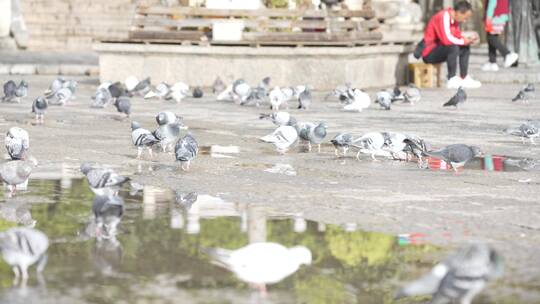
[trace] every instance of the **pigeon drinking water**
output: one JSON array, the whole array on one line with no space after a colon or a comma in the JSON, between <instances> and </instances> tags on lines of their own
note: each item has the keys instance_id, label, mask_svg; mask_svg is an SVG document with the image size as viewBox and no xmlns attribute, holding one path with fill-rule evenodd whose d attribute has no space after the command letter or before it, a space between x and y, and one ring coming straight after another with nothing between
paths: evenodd
<instances>
[{"instance_id":1,"label":"pigeon drinking water","mask_svg":"<svg viewBox=\"0 0 540 304\"><path fill-rule=\"evenodd\" d=\"M135 147L137 147L137 159L140 159L143 149L146 148L149 150L150 157L152 157L152 146L159 143L159 139L156 138L151 132L147 130L142 128L138 122L134 121L131 123L132 137L132 142Z\"/></svg>"},{"instance_id":2,"label":"pigeon drinking water","mask_svg":"<svg viewBox=\"0 0 540 304\"><path fill-rule=\"evenodd\" d=\"M459 250L444 261L436 265L429 273L417 280L408 284L398 291L396 299L404 297L423 295L432 295L431 303L451 303L470 304L475 296L480 293L487 283L492 280L502 276L504 266L502 258L496 251L487 245L483 244L473 244Z\"/></svg>"},{"instance_id":3,"label":"pigeon drinking water","mask_svg":"<svg viewBox=\"0 0 540 304\"><path fill-rule=\"evenodd\" d=\"M116 195L122 186L124 184L130 180L128 177L125 177L118 174L111 169L95 167L86 162L80 165L80 170L86 177L91 190L97 195Z\"/></svg>"},{"instance_id":4,"label":"pigeon drinking water","mask_svg":"<svg viewBox=\"0 0 540 304\"><path fill-rule=\"evenodd\" d=\"M198 152L198 144L194 137L189 133L188 133L176 143L175 150L175 157L177 161L181 162L181 167L183 171L188 171L190 166L191 161L197 156ZM184 166L185 163L185 168Z\"/></svg>"},{"instance_id":5,"label":"pigeon drinking water","mask_svg":"<svg viewBox=\"0 0 540 304\"><path fill-rule=\"evenodd\" d=\"M45 122L44 121L44 116L48 107L48 103L46 99L42 96L38 96L34 101L32 107L32 113L35 113L35 116L36 122L41 123Z\"/></svg>"},{"instance_id":6,"label":"pigeon drinking water","mask_svg":"<svg viewBox=\"0 0 540 304\"><path fill-rule=\"evenodd\" d=\"M474 146L470 146L463 144L455 144L444 147L446 148L435 151L431 151L424 153L431 156L441 159L450 164L453 170L457 173L458 168L463 167L464 165L475 157L483 155L481 151L478 147Z\"/></svg>"},{"instance_id":7,"label":"pigeon drinking water","mask_svg":"<svg viewBox=\"0 0 540 304\"><path fill-rule=\"evenodd\" d=\"M16 282L21 276L22 280L22 284L25 285L28 277L28 267L29 267L37 262L37 272L40 273L44 270L47 262L47 254L46 254L49 244L48 237L42 232L36 229L21 227L16 227L0 233L0 251L5 262L12 267Z\"/></svg>"},{"instance_id":8,"label":"pigeon drinking water","mask_svg":"<svg viewBox=\"0 0 540 304\"><path fill-rule=\"evenodd\" d=\"M453 106L457 109L458 107L458 105L462 104L466 101L467 97L467 95L463 88L459 86L458 90L454 96L442 106L444 107Z\"/></svg>"}]
</instances>

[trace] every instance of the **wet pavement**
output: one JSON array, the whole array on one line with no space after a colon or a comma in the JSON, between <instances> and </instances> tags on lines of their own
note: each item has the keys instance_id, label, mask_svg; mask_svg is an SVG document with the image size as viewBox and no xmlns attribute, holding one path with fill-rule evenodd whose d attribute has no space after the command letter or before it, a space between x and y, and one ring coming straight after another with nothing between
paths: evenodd
<instances>
[{"instance_id":1,"label":"wet pavement","mask_svg":"<svg viewBox=\"0 0 540 304\"><path fill-rule=\"evenodd\" d=\"M413 163L384 160L373 162L365 157L359 162L354 157L336 158L332 147L324 145L322 154L304 152L300 147L285 155L280 155L256 139L273 131L272 123L258 120L258 113L270 111L265 108L245 108L207 98L187 100L178 105L160 101L133 100L133 118L149 129L155 128L154 115L161 110L172 110L181 115L204 149L187 173L180 170L170 154L160 154L153 160L136 160L130 137L129 120L120 118L112 107L101 110L88 108L97 81L85 78L81 83L77 101L65 107L51 107L43 125L33 125L29 99L18 105L1 105L0 130L17 125L30 132L31 154L40 161L32 176L27 191L2 203L3 226L15 220L27 225L32 222L52 240L44 287L32 278L26 290L10 289L12 274L5 264L0 264L5 297L22 299L21 292L44 302L121 303L171 303L183 298L198 303L236 303L264 301L272 303L389 303L399 283L416 277L446 255L449 250L471 241L486 241L501 251L507 263L506 275L476 299L475 303L534 303L540 301L538 200L540 176L538 171L490 172L480 169L480 162L457 176L449 171L420 169ZM425 90L423 99L417 106L397 105L390 111L379 110L375 105L361 113L343 113L335 101L315 101L311 111L289 111L300 120L325 120L329 126L329 140L338 132L397 131L418 134L437 147L453 143L475 144L491 155L506 155L515 158L539 159L540 147L524 144L517 138L502 134L502 129L536 117L540 104L518 105L509 102L520 85L498 85L468 92L470 101L458 112L440 107L453 93L445 90ZM256 240L270 240L287 246L304 245L312 251L314 262L283 281L270 287L268 299L260 299L258 293L231 274L212 264L199 250L213 245L234 250ZM135 196L124 194L126 209L116 241L101 243L85 233L91 214L92 194L76 169L82 161L91 161L112 167L144 186L144 190ZM196 192L202 200L187 212L176 205L174 190L184 193ZM36 77L29 79L31 98L47 87L52 78ZM429 245L412 245L403 234L421 235ZM211 149L214 145L239 147L231 149Z\"/></svg>"}]
</instances>

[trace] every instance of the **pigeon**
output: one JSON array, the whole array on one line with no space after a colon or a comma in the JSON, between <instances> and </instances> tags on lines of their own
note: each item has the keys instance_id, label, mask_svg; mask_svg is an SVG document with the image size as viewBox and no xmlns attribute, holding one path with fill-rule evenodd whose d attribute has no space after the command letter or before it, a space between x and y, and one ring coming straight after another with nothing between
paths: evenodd
<instances>
[{"instance_id":1,"label":"pigeon","mask_svg":"<svg viewBox=\"0 0 540 304\"><path fill-rule=\"evenodd\" d=\"M37 123L41 122L42 124L44 121L44 116L46 111L48 107L48 103L46 99L42 96L38 96L34 101L32 105L32 113L35 113L35 118Z\"/></svg>"},{"instance_id":2,"label":"pigeon","mask_svg":"<svg viewBox=\"0 0 540 304\"><path fill-rule=\"evenodd\" d=\"M535 144L534 138L540 137L540 121L528 121L515 128L508 128L503 131L507 134L521 137L522 141L522 143L524 143L526 138L528 138L529 139L531 144Z\"/></svg>"},{"instance_id":3,"label":"pigeon","mask_svg":"<svg viewBox=\"0 0 540 304\"><path fill-rule=\"evenodd\" d=\"M28 94L28 84L26 81L22 80L21 81L15 91L15 95L19 100L26 97Z\"/></svg>"},{"instance_id":4,"label":"pigeon","mask_svg":"<svg viewBox=\"0 0 540 304\"><path fill-rule=\"evenodd\" d=\"M420 91L414 84L410 84L407 88L403 94L404 100L405 103L409 103L413 105L421 100L421 95Z\"/></svg>"},{"instance_id":5,"label":"pigeon","mask_svg":"<svg viewBox=\"0 0 540 304\"><path fill-rule=\"evenodd\" d=\"M172 112L168 111L160 111L156 116L156 121L160 127L167 124L178 123L182 122L182 117L178 116Z\"/></svg>"},{"instance_id":6,"label":"pigeon","mask_svg":"<svg viewBox=\"0 0 540 304\"><path fill-rule=\"evenodd\" d=\"M268 77L263 78L259 84L258 87L265 89L265 91L269 89L271 81L271 77L267 76Z\"/></svg>"},{"instance_id":7,"label":"pigeon","mask_svg":"<svg viewBox=\"0 0 540 304\"><path fill-rule=\"evenodd\" d=\"M13 80L10 80L4 84L3 88L4 92L4 96L2 98L2 102L19 102L19 101L16 96L17 85L16 84Z\"/></svg>"},{"instance_id":8,"label":"pigeon","mask_svg":"<svg viewBox=\"0 0 540 304\"><path fill-rule=\"evenodd\" d=\"M229 85L216 96L216 100L221 101L232 101L234 100L233 85Z\"/></svg>"},{"instance_id":9,"label":"pigeon","mask_svg":"<svg viewBox=\"0 0 540 304\"><path fill-rule=\"evenodd\" d=\"M380 106L382 108L386 110L391 110L392 100L392 94L386 91L380 91L376 93L376 104L377 102Z\"/></svg>"},{"instance_id":10,"label":"pigeon","mask_svg":"<svg viewBox=\"0 0 540 304\"><path fill-rule=\"evenodd\" d=\"M149 150L150 157L152 157L152 146L159 143L159 139L158 139L149 131L145 129L141 128L140 124L136 121L132 121L131 126L132 132L131 137L132 135L132 141L134 146L137 147L137 159L140 159L142 152L145 147Z\"/></svg>"},{"instance_id":11,"label":"pigeon","mask_svg":"<svg viewBox=\"0 0 540 304\"><path fill-rule=\"evenodd\" d=\"M235 100L239 103L241 103L245 102L250 95L251 93L251 87L246 83L244 79L238 79L233 83L232 90L233 96Z\"/></svg>"},{"instance_id":12,"label":"pigeon","mask_svg":"<svg viewBox=\"0 0 540 304\"><path fill-rule=\"evenodd\" d=\"M247 97L245 101L240 102L240 105L244 106L247 105L254 105L258 107L262 103L265 101L267 96L266 89L262 87L259 86L252 89L251 90L249 96Z\"/></svg>"},{"instance_id":13,"label":"pigeon","mask_svg":"<svg viewBox=\"0 0 540 304\"><path fill-rule=\"evenodd\" d=\"M343 108L344 111L355 112L360 112L364 109L368 108L371 103L371 99L367 93L359 89L353 88L349 88L346 92L346 99L345 104Z\"/></svg>"},{"instance_id":14,"label":"pigeon","mask_svg":"<svg viewBox=\"0 0 540 304\"><path fill-rule=\"evenodd\" d=\"M278 111L280 107L285 106L283 107L288 108L288 104L287 101L291 98L293 94L292 89L290 92L287 90L285 91L276 86L276 87L269 92L269 98L271 106L272 111Z\"/></svg>"},{"instance_id":15,"label":"pigeon","mask_svg":"<svg viewBox=\"0 0 540 304\"><path fill-rule=\"evenodd\" d=\"M385 140L384 144L382 148L383 151L387 151L395 159L406 159L406 155L404 151L403 151L407 145L404 141L408 138L404 133L390 132L383 132L382 134Z\"/></svg>"},{"instance_id":16,"label":"pigeon","mask_svg":"<svg viewBox=\"0 0 540 304\"><path fill-rule=\"evenodd\" d=\"M466 93L462 87L459 87L457 93L448 101L444 104L443 103L443 107L454 106L458 109L458 105L463 103L466 101L467 97Z\"/></svg>"},{"instance_id":17,"label":"pigeon","mask_svg":"<svg viewBox=\"0 0 540 304\"><path fill-rule=\"evenodd\" d=\"M182 138L177 141L175 148L175 156L176 160L181 162L181 168L185 171L189 171L190 164L193 159L197 156L198 152L198 144L194 137L189 133ZM184 163L186 165L184 168Z\"/></svg>"},{"instance_id":18,"label":"pigeon","mask_svg":"<svg viewBox=\"0 0 540 304\"><path fill-rule=\"evenodd\" d=\"M418 161L418 166L421 167L423 166L423 158L426 154L423 152L430 150L431 148L429 144L418 136L407 134L404 142L406 146L403 150L407 155L407 160L410 160L409 155L412 154L417 157Z\"/></svg>"},{"instance_id":19,"label":"pigeon","mask_svg":"<svg viewBox=\"0 0 540 304\"><path fill-rule=\"evenodd\" d=\"M70 90L71 92L71 99L75 99L75 95L76 89L78 84L77 81L72 80L68 80L63 83L63 88L66 88Z\"/></svg>"},{"instance_id":20,"label":"pigeon","mask_svg":"<svg viewBox=\"0 0 540 304\"><path fill-rule=\"evenodd\" d=\"M312 260L312 255L310 250L303 246L298 246L287 248L280 244L268 242L257 242L235 250L229 250L221 248L208 248L203 250L211 259L213 263L234 273L238 279L258 287L261 293L265 294L266 290L266 284L274 284L279 282L296 272L302 265L310 265Z\"/></svg>"},{"instance_id":21,"label":"pigeon","mask_svg":"<svg viewBox=\"0 0 540 304\"><path fill-rule=\"evenodd\" d=\"M128 90L131 94L141 96L145 96L151 89L151 81L150 77L148 77L137 83L137 85L131 90L128 89Z\"/></svg>"},{"instance_id":22,"label":"pigeon","mask_svg":"<svg viewBox=\"0 0 540 304\"><path fill-rule=\"evenodd\" d=\"M194 98L202 98L203 96L203 92L201 88L199 87L195 87L192 94Z\"/></svg>"},{"instance_id":23,"label":"pigeon","mask_svg":"<svg viewBox=\"0 0 540 304\"><path fill-rule=\"evenodd\" d=\"M180 131L187 128L183 124L181 120L176 120L176 121L169 123L161 125L152 133L156 139L158 139L163 152L169 151L173 147L171 147L178 139L180 135Z\"/></svg>"},{"instance_id":24,"label":"pigeon","mask_svg":"<svg viewBox=\"0 0 540 304\"><path fill-rule=\"evenodd\" d=\"M470 146L463 144L453 144L441 149L436 151L432 151L426 152L426 155L434 157L441 159L450 164L453 170L457 173L458 168L463 166L475 157L483 155L481 151L478 147L474 146Z\"/></svg>"},{"instance_id":25,"label":"pigeon","mask_svg":"<svg viewBox=\"0 0 540 304\"><path fill-rule=\"evenodd\" d=\"M308 88L306 88L299 94L298 99L299 104L298 109L303 109L308 110L310 105L312 101L312 94L310 89Z\"/></svg>"},{"instance_id":26,"label":"pigeon","mask_svg":"<svg viewBox=\"0 0 540 304\"><path fill-rule=\"evenodd\" d=\"M176 203L180 205L183 209L189 211L194 203L197 201L198 195L196 192L182 193L176 190L175 194L176 200L175 198Z\"/></svg>"},{"instance_id":27,"label":"pigeon","mask_svg":"<svg viewBox=\"0 0 540 304\"><path fill-rule=\"evenodd\" d=\"M164 82L160 82L155 88L155 91L150 90L152 91L146 92L148 93L144 95L144 99L148 99L156 97L160 99L165 99L170 98L170 94L172 93L171 88L171 86Z\"/></svg>"},{"instance_id":28,"label":"pigeon","mask_svg":"<svg viewBox=\"0 0 540 304\"><path fill-rule=\"evenodd\" d=\"M37 262L37 272L40 273L44 270L47 262L47 254L46 254L49 244L48 237L42 232L36 229L23 227L16 227L0 233L0 251L5 262L12 267L16 281L22 276L22 284L25 285L28 278L28 267L29 267Z\"/></svg>"},{"instance_id":29,"label":"pigeon","mask_svg":"<svg viewBox=\"0 0 540 304\"><path fill-rule=\"evenodd\" d=\"M128 177L125 177L118 174L111 169L105 168L95 168L89 163L86 162L81 164L80 169L81 171L86 177L91 190L97 195L103 195L107 196L112 195L116 195L122 186L124 184L130 180Z\"/></svg>"},{"instance_id":30,"label":"pigeon","mask_svg":"<svg viewBox=\"0 0 540 304\"><path fill-rule=\"evenodd\" d=\"M122 198L118 196L112 196L98 195L93 199L92 210L94 215L96 227L96 237L106 239L113 238L116 234L118 224L119 224L124 212L124 202Z\"/></svg>"},{"instance_id":31,"label":"pigeon","mask_svg":"<svg viewBox=\"0 0 540 304\"><path fill-rule=\"evenodd\" d=\"M269 114L267 114L261 113L259 117L261 119L270 119L275 125L282 126L292 126L296 125L297 122L295 118L291 116L288 112L281 111L273 113Z\"/></svg>"},{"instance_id":32,"label":"pigeon","mask_svg":"<svg viewBox=\"0 0 540 304\"><path fill-rule=\"evenodd\" d=\"M308 142L308 151L311 152L312 144L316 144L318 147L318 153L322 152L321 151L321 144L326 136L327 132L326 130L328 125L324 122L322 122L317 125L310 123L302 123L298 124L297 130L299 137L303 140Z\"/></svg>"},{"instance_id":33,"label":"pigeon","mask_svg":"<svg viewBox=\"0 0 540 304\"><path fill-rule=\"evenodd\" d=\"M117 98L114 104L118 112L126 114L126 117L129 117L131 112L131 102L129 97L125 96L121 96Z\"/></svg>"},{"instance_id":34,"label":"pigeon","mask_svg":"<svg viewBox=\"0 0 540 304\"><path fill-rule=\"evenodd\" d=\"M392 98L392 102L395 102L399 100L404 100L404 95L402 91L400 89L398 85L394 85L396 86L392 89L391 94Z\"/></svg>"},{"instance_id":35,"label":"pigeon","mask_svg":"<svg viewBox=\"0 0 540 304\"><path fill-rule=\"evenodd\" d=\"M29 161L19 160L12 160L0 164L0 180L8 185L9 193L10 196L16 193L16 186L25 182L29 177L32 171L33 163Z\"/></svg>"},{"instance_id":36,"label":"pigeon","mask_svg":"<svg viewBox=\"0 0 540 304\"><path fill-rule=\"evenodd\" d=\"M525 102L523 103L528 103L530 99L533 99L535 94L535 88L533 83L529 83L519 91L517 95L512 100L512 102L521 101Z\"/></svg>"},{"instance_id":37,"label":"pigeon","mask_svg":"<svg viewBox=\"0 0 540 304\"><path fill-rule=\"evenodd\" d=\"M73 92L68 88L63 87L53 94L49 99L49 103L52 105L58 105L62 106L64 105L72 99L73 93Z\"/></svg>"},{"instance_id":38,"label":"pigeon","mask_svg":"<svg viewBox=\"0 0 540 304\"><path fill-rule=\"evenodd\" d=\"M335 149L335 156L339 156L338 148L339 149L340 147L343 151L343 156L346 156L348 150L353 141L353 137L351 134L347 133L338 133L331 141Z\"/></svg>"},{"instance_id":39,"label":"pigeon","mask_svg":"<svg viewBox=\"0 0 540 304\"><path fill-rule=\"evenodd\" d=\"M475 296L483 289L488 282L502 276L504 265L502 257L492 248L484 244L473 244L459 250L444 261L436 265L430 272L419 279L408 284L399 290L396 295L396 299L413 296L424 295L432 295L431 303L453 303L470 304Z\"/></svg>"},{"instance_id":40,"label":"pigeon","mask_svg":"<svg viewBox=\"0 0 540 304\"><path fill-rule=\"evenodd\" d=\"M128 93L126 88L123 84L119 82L116 82L108 86L108 88L107 88L111 94L112 97L116 99L122 96L128 96Z\"/></svg>"},{"instance_id":41,"label":"pigeon","mask_svg":"<svg viewBox=\"0 0 540 304\"><path fill-rule=\"evenodd\" d=\"M58 91L64 87L63 85L66 80L63 78L55 78L47 90L45 90L44 94L47 99L49 99L53 97Z\"/></svg>"},{"instance_id":42,"label":"pigeon","mask_svg":"<svg viewBox=\"0 0 540 304\"><path fill-rule=\"evenodd\" d=\"M177 103L180 103L183 99L191 94L190 89L188 85L182 82L177 82L170 87L170 92L166 97L165 95L165 100L173 100Z\"/></svg>"},{"instance_id":43,"label":"pigeon","mask_svg":"<svg viewBox=\"0 0 540 304\"><path fill-rule=\"evenodd\" d=\"M137 85L138 83L139 85L139 80L134 76L129 76L124 82L125 87L127 91L133 91Z\"/></svg>"},{"instance_id":44,"label":"pigeon","mask_svg":"<svg viewBox=\"0 0 540 304\"><path fill-rule=\"evenodd\" d=\"M341 85L337 87L328 94L326 95L324 101L328 100L331 96L337 97L341 104L342 103L349 103L353 102L349 99L347 92L351 87L352 86L348 83L345 85Z\"/></svg>"},{"instance_id":45,"label":"pigeon","mask_svg":"<svg viewBox=\"0 0 540 304\"><path fill-rule=\"evenodd\" d=\"M357 159L359 160L360 153L370 154L372 159L375 161L378 161L375 157L376 154L379 154L384 151L382 150L385 143L385 138L383 134L379 132L371 132L365 134L359 138L353 141L351 145L359 150L356 156Z\"/></svg>"},{"instance_id":46,"label":"pigeon","mask_svg":"<svg viewBox=\"0 0 540 304\"><path fill-rule=\"evenodd\" d=\"M297 142L298 136L297 131L295 127L286 125L280 126L274 131L270 134L260 138L261 142L271 143L275 146L277 151L282 154L289 150L293 144Z\"/></svg>"},{"instance_id":47,"label":"pigeon","mask_svg":"<svg viewBox=\"0 0 540 304\"><path fill-rule=\"evenodd\" d=\"M223 82L220 77L217 77L213 83L212 86L212 90L213 94L217 95L218 94L224 91L226 88L225 84Z\"/></svg>"},{"instance_id":48,"label":"pigeon","mask_svg":"<svg viewBox=\"0 0 540 304\"><path fill-rule=\"evenodd\" d=\"M27 131L19 127L12 127L7 131L5 139L5 146L9 156L11 160L21 160L26 158L26 155L29 148L29 136Z\"/></svg>"},{"instance_id":49,"label":"pigeon","mask_svg":"<svg viewBox=\"0 0 540 304\"><path fill-rule=\"evenodd\" d=\"M90 107L95 108L103 108L105 107L113 101L113 98L110 92L107 88L98 88L98 89L93 97L92 95L92 102L90 106Z\"/></svg>"}]
</instances>

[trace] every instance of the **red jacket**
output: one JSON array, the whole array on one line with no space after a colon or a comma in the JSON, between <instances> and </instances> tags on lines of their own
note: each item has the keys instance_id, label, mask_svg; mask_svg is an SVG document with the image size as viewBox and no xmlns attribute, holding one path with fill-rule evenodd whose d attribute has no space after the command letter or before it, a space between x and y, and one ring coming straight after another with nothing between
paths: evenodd
<instances>
[{"instance_id":1,"label":"red jacket","mask_svg":"<svg viewBox=\"0 0 540 304\"><path fill-rule=\"evenodd\" d=\"M422 53L422 57L426 57L437 45L466 45L465 39L462 36L457 22L451 18L450 13L452 9L448 8L440 11L433 16L431 18L425 30L424 35L425 48Z\"/></svg>"}]
</instances>

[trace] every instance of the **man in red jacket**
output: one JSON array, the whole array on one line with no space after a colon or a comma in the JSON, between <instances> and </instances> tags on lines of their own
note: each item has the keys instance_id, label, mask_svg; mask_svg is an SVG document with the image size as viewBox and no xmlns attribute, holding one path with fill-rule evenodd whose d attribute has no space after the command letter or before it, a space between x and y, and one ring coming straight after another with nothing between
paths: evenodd
<instances>
[{"instance_id":1,"label":"man in red jacket","mask_svg":"<svg viewBox=\"0 0 540 304\"><path fill-rule=\"evenodd\" d=\"M468 20L472 14L472 5L466 1L458 1L453 8L444 9L435 14L430 20L424 32L424 40L425 46L421 55L424 62L433 64L447 62L448 76L447 88L454 88L462 87L467 88L477 88L481 86L480 82L475 80L468 74L468 70L470 50L470 44L475 42L478 38L477 36L471 37L463 37L458 24ZM458 59L459 61L460 75L457 74Z\"/></svg>"}]
</instances>

